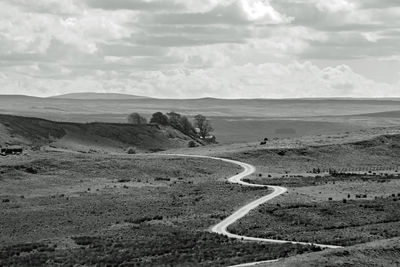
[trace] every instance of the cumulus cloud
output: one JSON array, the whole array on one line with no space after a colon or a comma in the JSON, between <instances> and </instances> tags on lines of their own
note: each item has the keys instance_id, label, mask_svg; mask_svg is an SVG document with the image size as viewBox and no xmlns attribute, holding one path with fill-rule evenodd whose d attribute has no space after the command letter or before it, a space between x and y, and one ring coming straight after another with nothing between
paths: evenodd
<instances>
[{"instance_id":1,"label":"cumulus cloud","mask_svg":"<svg viewBox=\"0 0 400 267\"><path fill-rule=\"evenodd\" d=\"M400 97L398 86L375 82L356 73L346 65L339 65L334 67L320 68L309 62L302 63L295 61L288 64L274 63L268 63L256 65L250 64L239 66L222 67L216 66L205 69L194 68L179 68L160 71L139 71L131 72L127 75L122 75L118 72L97 71L88 75L66 79L47 79L45 83L41 77L27 76L20 74L4 75L0 77L0 85L6 93L11 93L14 87L19 87L24 94L34 89L40 95L45 95L66 92L79 92L86 91L131 93L142 95L150 95L165 98L194 98L201 97L246 98L319 97L339 97L343 96L368 97L372 95L376 97ZM59 68L57 72L67 72L69 71ZM37 66L32 66L33 72L37 72Z\"/></svg>"},{"instance_id":2,"label":"cumulus cloud","mask_svg":"<svg viewBox=\"0 0 400 267\"><path fill-rule=\"evenodd\" d=\"M393 83L393 78L400 73L400 69L393 68L400 59L398 44L400 40L400 4L395 0L179 0L67 0L63 1L51 0L34 1L22 0L1 0L0 8L0 93L21 93L35 95L50 95L69 92L90 91L133 93L161 97L293 97L352 96L399 96L398 82ZM380 62L379 66L387 68L378 82L369 77L370 72L361 67L363 62L373 67L373 62ZM385 83L385 73L392 78ZM318 67L329 61L329 66Z\"/></svg>"},{"instance_id":3,"label":"cumulus cloud","mask_svg":"<svg viewBox=\"0 0 400 267\"><path fill-rule=\"evenodd\" d=\"M345 0L318 0L316 7L322 11L331 13L344 12L342 11L347 12L354 11L356 7L356 5L352 2Z\"/></svg>"}]
</instances>

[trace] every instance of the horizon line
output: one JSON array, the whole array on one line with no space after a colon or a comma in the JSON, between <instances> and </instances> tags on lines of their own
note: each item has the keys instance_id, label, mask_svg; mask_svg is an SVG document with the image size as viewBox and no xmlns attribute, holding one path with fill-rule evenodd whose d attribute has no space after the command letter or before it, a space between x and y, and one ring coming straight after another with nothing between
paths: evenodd
<instances>
[{"instance_id":1,"label":"horizon line","mask_svg":"<svg viewBox=\"0 0 400 267\"><path fill-rule=\"evenodd\" d=\"M0 98L2 96L26 97L44 99L59 99L82 100L126 100L124 99L95 99L97 98L89 99L77 99L65 97L66 98L60 98L60 96L67 96L71 94L77 95L82 94L91 94L114 95L123 95L135 97L139 97L136 99L125 99L128 100L141 100L140 98L144 99L163 100L201 100L205 99L224 100L400 100L400 96L374 97L360 97L344 96L322 97L292 97L270 98L263 97L257 98L223 98L208 96L196 98L169 98L155 97L122 93L111 92L107 93L97 92L78 92L76 93L69 93L57 95L45 96L39 96L23 94L0 94Z\"/></svg>"}]
</instances>

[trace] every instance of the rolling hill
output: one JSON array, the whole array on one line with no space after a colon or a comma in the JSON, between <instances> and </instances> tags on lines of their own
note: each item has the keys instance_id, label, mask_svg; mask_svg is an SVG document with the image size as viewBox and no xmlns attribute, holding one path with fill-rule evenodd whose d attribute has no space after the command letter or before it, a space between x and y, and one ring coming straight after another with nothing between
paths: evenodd
<instances>
[{"instance_id":1,"label":"rolling hill","mask_svg":"<svg viewBox=\"0 0 400 267\"><path fill-rule=\"evenodd\" d=\"M295 256L275 262L255 265L261 267L317 267L340 266L354 266L358 267L375 266L399 266L400 262L399 254L400 248L400 238L394 238L392 239L376 241L364 244L344 248L313 253Z\"/></svg>"},{"instance_id":2,"label":"rolling hill","mask_svg":"<svg viewBox=\"0 0 400 267\"><path fill-rule=\"evenodd\" d=\"M343 132L380 127L399 125L400 121L398 114L400 101L395 99L270 99L216 99L212 98L190 99L159 99L125 95L83 93L85 94L72 94L51 98L45 98L11 95L0 95L0 113L22 116L32 116L49 120L82 123L98 122L121 123L126 122L127 115L132 112L137 112L149 119L154 112L160 111L164 113L174 111L185 115L192 119L195 114L202 114L211 119L219 143L255 142L266 137L276 138L296 137L308 135L329 134L335 134ZM286 133L290 130L289 134L282 134L282 128Z\"/></svg>"},{"instance_id":3,"label":"rolling hill","mask_svg":"<svg viewBox=\"0 0 400 267\"><path fill-rule=\"evenodd\" d=\"M83 123L57 122L38 118L14 116L10 115L0 115L0 145L13 145L17 144L36 148L45 146L49 146L53 148L84 151L96 150L120 152L124 151L129 147L135 147L138 151L145 152L158 151L173 148L186 147L191 138L176 130L170 127L160 127L156 125L136 125L117 123Z\"/></svg>"},{"instance_id":4,"label":"rolling hill","mask_svg":"<svg viewBox=\"0 0 400 267\"><path fill-rule=\"evenodd\" d=\"M131 98L119 95L100 94L98 99L91 93L89 94L77 95L73 94L52 98L44 98L21 96L0 95L0 113L25 114L46 114L53 113L59 116L65 116L73 114L85 115L108 114L128 114L131 112L138 112L145 115L149 115L157 111L165 112L174 111L188 115L195 115L199 113L209 116L228 117L288 118L298 117L332 116L340 116L393 111L399 110L400 101L388 100L332 100L328 99L320 100L288 99L273 100L269 99L234 99L236 100L207 98L197 99L162 99L135 97Z\"/></svg>"},{"instance_id":5,"label":"rolling hill","mask_svg":"<svg viewBox=\"0 0 400 267\"><path fill-rule=\"evenodd\" d=\"M99 93L85 92L83 93L72 93L54 96L50 97L51 98L65 99L86 100L102 100L100 99L109 100L113 100L142 99L150 98L149 97L133 95L128 94L108 93Z\"/></svg>"}]
</instances>

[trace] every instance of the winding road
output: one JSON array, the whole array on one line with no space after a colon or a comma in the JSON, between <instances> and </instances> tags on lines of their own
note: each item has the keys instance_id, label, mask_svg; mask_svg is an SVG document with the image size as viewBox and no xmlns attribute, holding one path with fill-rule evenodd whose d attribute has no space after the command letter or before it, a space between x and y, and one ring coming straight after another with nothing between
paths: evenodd
<instances>
[{"instance_id":1,"label":"winding road","mask_svg":"<svg viewBox=\"0 0 400 267\"><path fill-rule=\"evenodd\" d=\"M262 238L245 236L230 233L227 228L248 214L252 210L265 203L287 192L287 188L282 187L248 183L243 181L244 178L254 173L256 169L253 165L234 160L208 156L194 155L176 154L163 154L163 155L184 157L212 159L226 162L238 165L242 167L244 171L229 178L228 179L229 182L251 187L265 187L273 190L273 192L254 201L240 208L231 215L211 228L211 231L215 233L224 235L228 237L241 240L282 244L283 243L287 243L305 245L313 245L324 249L327 248L340 248L340 246L329 245L294 241ZM277 261L276 260L268 261L256 262L237 265L234 266L253 266L259 264Z\"/></svg>"},{"instance_id":2,"label":"winding road","mask_svg":"<svg viewBox=\"0 0 400 267\"><path fill-rule=\"evenodd\" d=\"M164 154L162 155L185 157L200 158L204 158L217 160L226 162L238 165L242 167L244 171L229 178L228 179L229 182L239 184L243 186L258 187L264 187L269 188L273 190L273 192L254 201L242 207L236 211L231 215L216 225L211 228L212 232L224 235L229 237L238 239L242 240L263 242L274 243L288 243L304 245L313 245L317 247L324 248L340 248L340 246L329 245L312 243L283 240L270 239L253 237L244 236L235 234L228 232L227 228L231 225L245 216L252 210L274 198L287 192L287 188L282 187L248 183L243 181L242 179L254 173L256 169L253 165L234 160L222 158L207 156L196 155L176 154Z\"/></svg>"}]
</instances>

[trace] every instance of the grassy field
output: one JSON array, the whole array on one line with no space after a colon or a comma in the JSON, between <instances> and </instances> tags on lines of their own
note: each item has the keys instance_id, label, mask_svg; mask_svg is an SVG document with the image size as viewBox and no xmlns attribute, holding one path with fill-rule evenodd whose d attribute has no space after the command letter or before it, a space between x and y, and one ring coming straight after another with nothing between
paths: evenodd
<instances>
[{"instance_id":1,"label":"grassy field","mask_svg":"<svg viewBox=\"0 0 400 267\"><path fill-rule=\"evenodd\" d=\"M283 99L279 100L265 99L238 99L234 100L205 98L199 99L130 99L122 100L104 99L84 100L49 98L38 98L23 96L1 96L0 100L1 112L9 111L15 114L21 114L18 112L27 112L39 114L47 114L51 113L55 115L67 117L86 114L96 116L104 114L128 114L131 112L137 112L149 115L156 111L167 112L173 110L179 113L190 115L194 115L201 113L207 116L232 117L256 117L260 118L271 117L285 118L292 117L332 116L353 115L371 113L399 111L399 100L390 100L380 99L372 100L332 99L317 99L313 100L301 99Z\"/></svg>"},{"instance_id":2,"label":"grassy field","mask_svg":"<svg viewBox=\"0 0 400 267\"><path fill-rule=\"evenodd\" d=\"M300 241L345 246L369 242L374 240L385 239L400 236L400 196L390 197L374 200L364 200L346 199L339 201L326 201L314 202L301 195L293 194L289 195L276 200L279 203L268 203L230 228L232 232L243 235L267 238ZM267 226L264 222L268 222Z\"/></svg>"},{"instance_id":3,"label":"grassy field","mask_svg":"<svg viewBox=\"0 0 400 267\"><path fill-rule=\"evenodd\" d=\"M314 100L298 99L277 100L259 99L241 99L237 100L209 99L210 98L188 100L166 99L83 99L35 98L23 96L0 96L0 113L38 117L58 121L78 122L82 123L93 122L106 122L117 123L126 122L127 113L138 112L150 119L152 113L159 111L166 113L172 111L187 115L190 119L197 114L203 114L210 118L214 126L217 139L220 143L255 142L267 137L291 138L308 135L333 134L377 127L385 127L399 125L399 100L383 100L319 99Z\"/></svg>"},{"instance_id":4,"label":"grassy field","mask_svg":"<svg viewBox=\"0 0 400 267\"><path fill-rule=\"evenodd\" d=\"M257 166L257 173L247 180L253 183L284 186L289 188L288 193L273 200L263 205L230 227L229 231L242 235L276 239L299 241L334 245L347 246L396 237L400 235L400 167L400 160L398 156L400 151L400 135L385 135L368 140L359 141L337 145L328 145L297 148L261 149L229 153L225 156L251 163Z\"/></svg>"},{"instance_id":5,"label":"grassy field","mask_svg":"<svg viewBox=\"0 0 400 267\"><path fill-rule=\"evenodd\" d=\"M242 205L267 193L266 189L253 189L230 184L225 181L226 177L240 171L237 167L216 160L146 156L116 156L39 152L35 155L13 156L4 158L0 165L0 207L0 265L91 265L108 263L144 266L185 266L189 265L206 266L222 266L259 259L271 259L311 251L313 248L291 245L276 245L244 243L209 233L208 229Z\"/></svg>"},{"instance_id":6,"label":"grassy field","mask_svg":"<svg viewBox=\"0 0 400 267\"><path fill-rule=\"evenodd\" d=\"M257 167L257 172L266 177L270 174L280 174L280 178L284 175L299 174L305 174L319 168L322 172L331 169L339 171L350 171L363 170L367 172L370 170L375 170L379 168L388 169L398 168L400 165L400 159L398 155L400 152L400 134L396 135L384 135L368 140L330 145L322 145L304 146L298 145L298 148L269 148L263 149L261 145L255 149L242 150L238 152L220 153L220 155L251 163Z\"/></svg>"},{"instance_id":7,"label":"grassy field","mask_svg":"<svg viewBox=\"0 0 400 267\"><path fill-rule=\"evenodd\" d=\"M254 142L263 140L266 137L270 139L277 138L290 138L313 135L334 134L364 129L376 126L382 125L382 120L380 120L381 124L377 122L379 120L370 120L372 125L367 126L365 123L355 123L346 119L318 118L309 119L305 118L289 119L281 119L277 118L271 119L253 117L249 118L237 117L211 117L211 121L215 127L215 131L214 133L217 137L219 142L224 144L227 143ZM384 125L390 125L388 122Z\"/></svg>"},{"instance_id":8,"label":"grassy field","mask_svg":"<svg viewBox=\"0 0 400 267\"><path fill-rule=\"evenodd\" d=\"M103 154L98 152L88 153L68 153L57 151L29 151L25 154L2 157L0 170L0 265L101 265L112 264L146 266L220 266L286 257L313 251L317 248L286 244L280 245L243 242L226 238L209 232L210 227L229 215L238 208L268 193L267 189L251 188L227 183L226 178L240 171L239 167L209 159L171 158L171 156ZM215 146L175 150L179 153L208 154L226 157L254 164L258 170L248 181L259 183L281 185L289 188L288 192L253 211L230 228L232 232L254 236L350 246L356 244L399 236L400 226L400 186L399 171L400 135L378 135L371 132L372 139L366 140L364 131L336 138L318 137L301 141L289 139L271 141L267 145ZM323 172L330 169L331 173Z\"/></svg>"},{"instance_id":9,"label":"grassy field","mask_svg":"<svg viewBox=\"0 0 400 267\"><path fill-rule=\"evenodd\" d=\"M393 239L377 241L369 243L346 248L331 250L303 255L291 257L287 259L283 259L277 262L257 265L259 267L324 267L337 266L342 267L349 266L372 267L392 267L400 266L400 238L393 238Z\"/></svg>"},{"instance_id":10,"label":"grassy field","mask_svg":"<svg viewBox=\"0 0 400 267\"><path fill-rule=\"evenodd\" d=\"M187 147L188 143L192 138L169 126L161 126L148 124L144 125L135 125L124 123L79 123L51 121L38 118L14 116L0 114L0 145L9 144L21 144L36 149L46 146L77 151L106 152L121 152L125 151L130 147L134 147L137 151L146 152L152 152L181 147Z\"/></svg>"}]
</instances>

